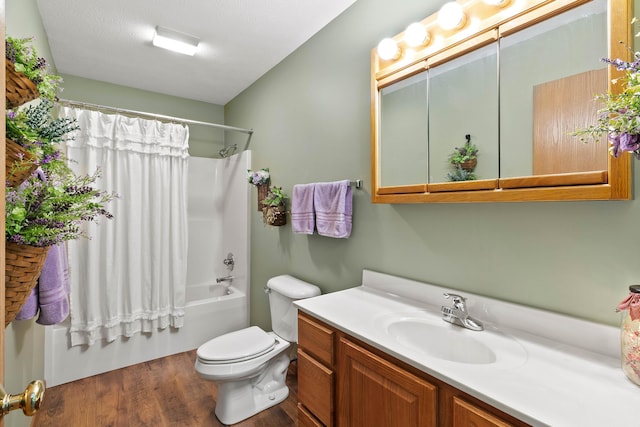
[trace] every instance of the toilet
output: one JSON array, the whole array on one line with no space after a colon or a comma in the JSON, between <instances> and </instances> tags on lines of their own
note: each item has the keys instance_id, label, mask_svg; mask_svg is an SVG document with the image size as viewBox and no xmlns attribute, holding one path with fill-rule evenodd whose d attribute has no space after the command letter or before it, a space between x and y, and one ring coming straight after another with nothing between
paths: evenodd
<instances>
[{"instance_id":1,"label":"toilet","mask_svg":"<svg viewBox=\"0 0 640 427\"><path fill-rule=\"evenodd\" d=\"M288 275L282 275L270 279L265 289L269 296L270 311L273 331L268 333L256 326L228 333L212 339L200 346L197 350L195 369L200 377L217 383L218 392L215 413L220 422L227 425L237 423L285 400L290 392L285 382L290 359L289 353L290 343L297 343L297 308L293 305L293 301L320 295L320 289L316 286Z\"/></svg>"}]
</instances>

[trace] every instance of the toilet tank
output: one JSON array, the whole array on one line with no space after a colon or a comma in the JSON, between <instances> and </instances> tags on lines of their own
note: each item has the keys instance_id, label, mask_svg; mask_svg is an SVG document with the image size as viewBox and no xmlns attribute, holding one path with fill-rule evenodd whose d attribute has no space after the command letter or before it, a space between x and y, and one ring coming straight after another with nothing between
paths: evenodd
<instances>
[{"instance_id":1,"label":"toilet tank","mask_svg":"<svg viewBox=\"0 0 640 427\"><path fill-rule=\"evenodd\" d=\"M285 340L289 342L297 342L297 308L293 305L293 301L320 295L320 290L317 286L301 280L289 275L282 275L271 278L267 283L269 298L272 327L272 331Z\"/></svg>"}]
</instances>

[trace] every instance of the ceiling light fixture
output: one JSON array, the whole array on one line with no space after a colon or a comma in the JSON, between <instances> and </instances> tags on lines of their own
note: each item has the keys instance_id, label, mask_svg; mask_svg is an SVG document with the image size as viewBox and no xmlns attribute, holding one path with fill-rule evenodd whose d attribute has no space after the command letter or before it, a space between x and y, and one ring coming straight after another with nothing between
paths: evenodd
<instances>
[{"instance_id":1,"label":"ceiling light fixture","mask_svg":"<svg viewBox=\"0 0 640 427\"><path fill-rule=\"evenodd\" d=\"M194 55L198 47L199 39L190 35L182 33L159 26L157 26L152 42L154 46L174 51L180 53L192 56Z\"/></svg>"}]
</instances>

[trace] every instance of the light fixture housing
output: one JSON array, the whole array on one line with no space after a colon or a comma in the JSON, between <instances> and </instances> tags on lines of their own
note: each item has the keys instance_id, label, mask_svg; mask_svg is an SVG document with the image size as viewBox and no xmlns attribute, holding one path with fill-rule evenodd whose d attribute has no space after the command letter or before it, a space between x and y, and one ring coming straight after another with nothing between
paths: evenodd
<instances>
[{"instance_id":1,"label":"light fixture housing","mask_svg":"<svg viewBox=\"0 0 640 427\"><path fill-rule=\"evenodd\" d=\"M395 60L401 57L401 50L397 43L394 39L390 38L385 38L378 44L377 51L379 57L383 60Z\"/></svg>"},{"instance_id":2,"label":"light fixture housing","mask_svg":"<svg viewBox=\"0 0 640 427\"><path fill-rule=\"evenodd\" d=\"M437 22L441 28L448 31L462 28L466 21L466 16L461 5L454 1L450 1L442 6L438 13Z\"/></svg>"},{"instance_id":3,"label":"light fixture housing","mask_svg":"<svg viewBox=\"0 0 640 427\"><path fill-rule=\"evenodd\" d=\"M404 40L407 45L411 47L417 47L429 44L430 36L423 24L416 22L408 26L404 33Z\"/></svg>"},{"instance_id":4,"label":"light fixture housing","mask_svg":"<svg viewBox=\"0 0 640 427\"><path fill-rule=\"evenodd\" d=\"M492 6L503 7L505 7L511 3L511 0L483 0L485 4Z\"/></svg>"},{"instance_id":5,"label":"light fixture housing","mask_svg":"<svg viewBox=\"0 0 640 427\"><path fill-rule=\"evenodd\" d=\"M156 26L156 30L152 42L154 46L166 49L187 55L192 56L196 53L200 40L196 37L160 26Z\"/></svg>"}]
</instances>

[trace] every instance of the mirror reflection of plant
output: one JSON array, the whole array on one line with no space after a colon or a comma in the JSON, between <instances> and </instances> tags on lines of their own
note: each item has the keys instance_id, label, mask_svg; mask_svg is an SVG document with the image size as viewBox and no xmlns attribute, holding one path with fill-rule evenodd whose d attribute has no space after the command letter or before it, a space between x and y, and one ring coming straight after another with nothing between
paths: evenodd
<instances>
[{"instance_id":1,"label":"mirror reflection of plant","mask_svg":"<svg viewBox=\"0 0 640 427\"><path fill-rule=\"evenodd\" d=\"M458 181L464 181L475 180L478 178L473 171L465 170L460 165L456 165L453 171L447 173L448 180L453 182Z\"/></svg>"},{"instance_id":2,"label":"mirror reflection of plant","mask_svg":"<svg viewBox=\"0 0 640 427\"><path fill-rule=\"evenodd\" d=\"M458 165L477 158L478 150L477 146L471 142L470 136L467 136L467 140L465 144L461 147L455 147L454 151L449 158L449 162L453 165Z\"/></svg>"},{"instance_id":3,"label":"mirror reflection of plant","mask_svg":"<svg viewBox=\"0 0 640 427\"><path fill-rule=\"evenodd\" d=\"M271 187L268 192L267 196L262 202L264 206L278 206L285 203L285 201L289 197L282 191L282 187Z\"/></svg>"},{"instance_id":4,"label":"mirror reflection of plant","mask_svg":"<svg viewBox=\"0 0 640 427\"><path fill-rule=\"evenodd\" d=\"M6 59L14 64L16 71L23 74L37 86L40 97L52 100L56 99L56 94L62 81L62 77L49 72L48 65L45 59L39 56L32 45L33 37L23 38L15 38L7 36L5 44L6 50Z\"/></svg>"}]
</instances>

